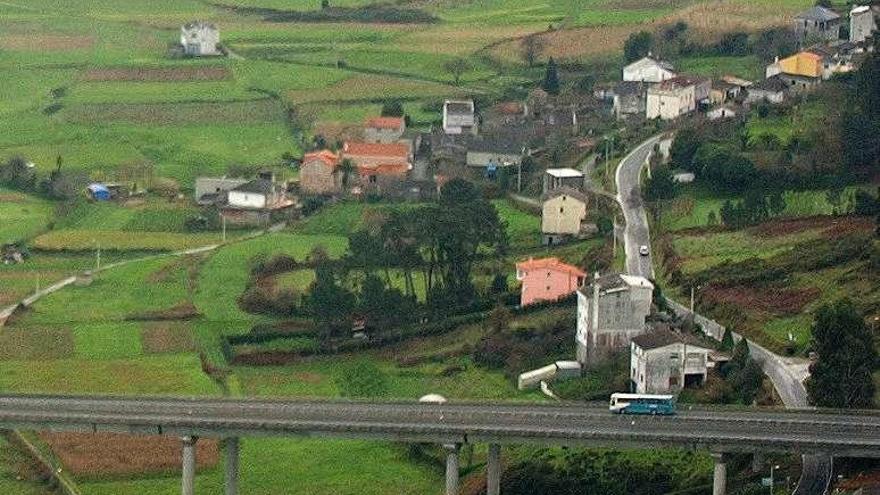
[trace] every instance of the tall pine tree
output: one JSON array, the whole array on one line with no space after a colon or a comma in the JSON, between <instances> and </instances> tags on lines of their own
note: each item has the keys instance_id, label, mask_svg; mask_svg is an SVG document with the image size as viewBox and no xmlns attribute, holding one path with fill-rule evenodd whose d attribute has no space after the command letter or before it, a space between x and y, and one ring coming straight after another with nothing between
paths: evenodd
<instances>
[{"instance_id":1,"label":"tall pine tree","mask_svg":"<svg viewBox=\"0 0 880 495\"><path fill-rule=\"evenodd\" d=\"M822 306L816 313L813 329L812 348L818 355L818 359L810 367L811 376L805 383L811 402L816 406L842 408L863 408L872 406L874 391L872 376L877 357L872 336L863 319L849 300L843 300L836 303Z\"/></svg>"},{"instance_id":2,"label":"tall pine tree","mask_svg":"<svg viewBox=\"0 0 880 495\"><path fill-rule=\"evenodd\" d=\"M558 74L558 69L555 60L551 57L547 63L544 81L542 87L546 92L553 95L558 95L560 88L560 82Z\"/></svg>"}]
</instances>

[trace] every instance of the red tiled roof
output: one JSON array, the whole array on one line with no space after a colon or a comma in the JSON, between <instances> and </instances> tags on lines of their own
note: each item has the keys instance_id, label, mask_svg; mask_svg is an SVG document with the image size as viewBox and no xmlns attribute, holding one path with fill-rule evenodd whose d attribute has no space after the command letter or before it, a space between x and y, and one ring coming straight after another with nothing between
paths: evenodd
<instances>
[{"instance_id":1,"label":"red tiled roof","mask_svg":"<svg viewBox=\"0 0 880 495\"><path fill-rule=\"evenodd\" d=\"M323 162L326 166L334 167L338 164L339 160L339 156L336 154L329 150L321 150L314 152L306 153L303 159L303 163L307 163L313 161L319 161Z\"/></svg>"},{"instance_id":2,"label":"red tiled roof","mask_svg":"<svg viewBox=\"0 0 880 495\"><path fill-rule=\"evenodd\" d=\"M388 144L378 143L346 142L343 149L344 155L359 156L388 157L394 157L406 159L409 157L409 148L404 144L394 143Z\"/></svg>"},{"instance_id":3,"label":"red tiled roof","mask_svg":"<svg viewBox=\"0 0 880 495\"><path fill-rule=\"evenodd\" d=\"M371 128L392 129L399 129L404 126L404 119L400 117L376 117L367 119L366 126Z\"/></svg>"},{"instance_id":4,"label":"red tiled roof","mask_svg":"<svg viewBox=\"0 0 880 495\"><path fill-rule=\"evenodd\" d=\"M547 269L566 272L581 277L585 277L587 273L574 266L561 262L558 258L552 257L550 258L534 259L530 259L527 261L516 263L516 270L526 270Z\"/></svg>"},{"instance_id":5,"label":"red tiled roof","mask_svg":"<svg viewBox=\"0 0 880 495\"><path fill-rule=\"evenodd\" d=\"M358 165L358 172L361 176L374 175L405 175L410 168L408 164L402 163L391 163L389 164L381 164L373 166Z\"/></svg>"}]
</instances>

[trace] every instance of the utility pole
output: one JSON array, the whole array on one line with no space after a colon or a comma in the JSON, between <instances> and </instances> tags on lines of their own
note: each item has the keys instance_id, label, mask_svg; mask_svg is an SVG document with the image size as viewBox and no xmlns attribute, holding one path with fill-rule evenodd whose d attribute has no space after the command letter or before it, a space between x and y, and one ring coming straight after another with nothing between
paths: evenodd
<instances>
[{"instance_id":1,"label":"utility pole","mask_svg":"<svg viewBox=\"0 0 880 495\"><path fill-rule=\"evenodd\" d=\"M691 286L690 293L690 312L694 314L694 308L695 290L693 286Z\"/></svg>"},{"instance_id":2,"label":"utility pole","mask_svg":"<svg viewBox=\"0 0 880 495\"><path fill-rule=\"evenodd\" d=\"M101 248L100 243L97 244L96 257L96 270L100 270L101 262Z\"/></svg>"},{"instance_id":3,"label":"utility pole","mask_svg":"<svg viewBox=\"0 0 880 495\"><path fill-rule=\"evenodd\" d=\"M222 241L226 243L226 217L221 214L222 232Z\"/></svg>"}]
</instances>

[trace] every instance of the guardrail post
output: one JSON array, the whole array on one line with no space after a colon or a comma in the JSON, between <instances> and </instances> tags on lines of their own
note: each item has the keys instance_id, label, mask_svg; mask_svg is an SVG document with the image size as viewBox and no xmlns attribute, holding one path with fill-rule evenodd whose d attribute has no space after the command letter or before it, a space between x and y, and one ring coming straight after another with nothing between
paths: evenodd
<instances>
[{"instance_id":1,"label":"guardrail post","mask_svg":"<svg viewBox=\"0 0 880 495\"><path fill-rule=\"evenodd\" d=\"M447 453L446 462L446 495L458 495L459 475L459 456L460 444L447 444L443 446Z\"/></svg>"},{"instance_id":2,"label":"guardrail post","mask_svg":"<svg viewBox=\"0 0 880 495\"><path fill-rule=\"evenodd\" d=\"M490 444L489 446L487 464L487 495L500 495L500 482L501 468L500 464L501 448L500 444Z\"/></svg>"},{"instance_id":3,"label":"guardrail post","mask_svg":"<svg viewBox=\"0 0 880 495\"><path fill-rule=\"evenodd\" d=\"M226 459L225 482L225 495L238 495L239 457L239 437L230 437L226 439Z\"/></svg>"},{"instance_id":4,"label":"guardrail post","mask_svg":"<svg viewBox=\"0 0 880 495\"><path fill-rule=\"evenodd\" d=\"M182 447L182 495L194 495L194 482L196 463L196 453L195 446L198 438L195 436L186 436L181 437Z\"/></svg>"},{"instance_id":5,"label":"guardrail post","mask_svg":"<svg viewBox=\"0 0 880 495\"><path fill-rule=\"evenodd\" d=\"M714 462L713 495L725 495L726 491L726 465L727 457L722 453L713 453L712 455Z\"/></svg>"}]
</instances>

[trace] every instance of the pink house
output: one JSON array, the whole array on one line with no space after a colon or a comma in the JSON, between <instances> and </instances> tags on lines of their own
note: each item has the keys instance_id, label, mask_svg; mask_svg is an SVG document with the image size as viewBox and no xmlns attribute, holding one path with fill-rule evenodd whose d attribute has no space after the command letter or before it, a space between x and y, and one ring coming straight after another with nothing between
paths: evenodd
<instances>
[{"instance_id":1,"label":"pink house","mask_svg":"<svg viewBox=\"0 0 880 495\"><path fill-rule=\"evenodd\" d=\"M585 272L574 266L563 263L558 258L531 259L516 264L517 274L517 280L522 281L521 294L521 305L524 306L542 301L554 301L574 293L584 282L586 276Z\"/></svg>"}]
</instances>

